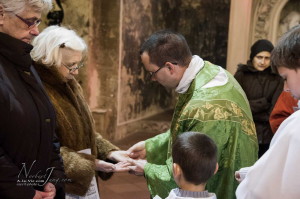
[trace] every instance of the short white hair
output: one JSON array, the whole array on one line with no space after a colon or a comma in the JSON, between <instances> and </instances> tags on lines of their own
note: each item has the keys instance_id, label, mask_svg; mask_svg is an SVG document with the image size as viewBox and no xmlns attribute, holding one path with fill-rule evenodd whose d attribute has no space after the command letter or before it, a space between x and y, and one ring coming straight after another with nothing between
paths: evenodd
<instances>
[{"instance_id":1,"label":"short white hair","mask_svg":"<svg viewBox=\"0 0 300 199\"><path fill-rule=\"evenodd\" d=\"M10 12L14 12L12 13L18 14L22 13L25 9L26 8L32 8L37 11L39 12L43 12L45 13L51 10L52 8L52 0L0 0L0 3L5 11Z\"/></svg>"},{"instance_id":2,"label":"short white hair","mask_svg":"<svg viewBox=\"0 0 300 199\"><path fill-rule=\"evenodd\" d=\"M64 27L56 26L49 26L41 32L38 36L34 38L32 44L34 47L31 52L31 56L34 61L45 65L49 67L54 66L59 67L61 66L62 58L61 49L65 48L73 50L82 52L83 58L86 56L87 48L86 44L82 38L77 35L75 31L68 29Z\"/></svg>"}]
</instances>

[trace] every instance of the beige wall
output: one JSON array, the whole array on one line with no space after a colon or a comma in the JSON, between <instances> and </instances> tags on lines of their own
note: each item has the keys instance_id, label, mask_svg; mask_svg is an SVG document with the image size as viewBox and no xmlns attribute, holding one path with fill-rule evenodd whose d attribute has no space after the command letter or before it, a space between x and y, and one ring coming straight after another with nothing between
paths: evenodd
<instances>
[{"instance_id":1,"label":"beige wall","mask_svg":"<svg viewBox=\"0 0 300 199\"><path fill-rule=\"evenodd\" d=\"M228 45L227 58L227 70L233 74L234 74L236 70L239 63L245 63L247 60L249 55L248 54L249 43L250 33L249 35L250 30L252 13L252 0L231 0L229 31Z\"/></svg>"},{"instance_id":2,"label":"beige wall","mask_svg":"<svg viewBox=\"0 0 300 199\"><path fill-rule=\"evenodd\" d=\"M286 0L231 0L230 23L229 30L228 45L227 64L227 68L233 75L237 68L237 63L245 63L249 58L250 48L253 43L259 39L269 39L275 46L278 39L278 35L280 19L281 14L284 7L290 1Z\"/></svg>"}]
</instances>

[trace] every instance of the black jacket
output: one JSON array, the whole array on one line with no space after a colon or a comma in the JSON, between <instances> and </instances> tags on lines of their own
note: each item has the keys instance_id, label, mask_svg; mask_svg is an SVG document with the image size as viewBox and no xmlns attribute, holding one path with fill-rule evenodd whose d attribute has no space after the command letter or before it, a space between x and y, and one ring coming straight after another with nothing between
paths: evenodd
<instances>
[{"instance_id":1,"label":"black jacket","mask_svg":"<svg viewBox=\"0 0 300 199\"><path fill-rule=\"evenodd\" d=\"M259 71L254 68L251 62L248 61L247 65L238 64L238 69L234 77L236 78L245 92L249 101L255 124L257 133L258 140L259 144L269 144L272 138L273 134L270 127L269 120L270 114L279 96L283 89L283 83L282 79L279 75L272 73L270 66L263 71Z\"/></svg>"},{"instance_id":2,"label":"black jacket","mask_svg":"<svg viewBox=\"0 0 300 199\"><path fill-rule=\"evenodd\" d=\"M55 184L58 193L63 195L63 184L61 183L64 179L62 161L59 155L59 146L55 139L54 133L55 125L55 113L53 107L43 89L42 85L38 76L31 64L30 52L33 46L0 32L0 198L8 198L13 199L15 198L30 199L34 198L35 190L43 190L43 185L50 173L53 185L55 183L53 180L59 179L59 183Z\"/></svg>"}]
</instances>

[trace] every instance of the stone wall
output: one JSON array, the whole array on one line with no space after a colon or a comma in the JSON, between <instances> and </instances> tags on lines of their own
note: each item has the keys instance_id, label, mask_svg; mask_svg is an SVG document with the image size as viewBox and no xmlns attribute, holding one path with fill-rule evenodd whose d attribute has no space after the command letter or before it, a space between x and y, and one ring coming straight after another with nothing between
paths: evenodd
<instances>
[{"instance_id":1,"label":"stone wall","mask_svg":"<svg viewBox=\"0 0 300 199\"><path fill-rule=\"evenodd\" d=\"M122 8L121 22L122 38L120 73L119 95L118 118L118 125L120 130L129 123L134 124L136 120L152 115L173 107L174 94L157 83L153 83L145 78L147 73L142 66L139 56L139 49L143 41L153 32L163 29L170 29L179 32L185 36L191 48L192 54L197 54L205 59L224 67L226 62L227 44L229 17L230 2L225 0L162 0L158 1L154 0L127 0L123 1Z\"/></svg>"},{"instance_id":2,"label":"stone wall","mask_svg":"<svg viewBox=\"0 0 300 199\"><path fill-rule=\"evenodd\" d=\"M94 115L96 122L102 121L97 127L98 131L105 137L112 139L114 139L117 125L117 106L120 99L118 97L119 68L120 58L119 54L120 46L120 0L101 1L97 0L92 0L91 9L91 15L89 33L89 45L90 51L89 51L88 84L88 94L90 106L94 112Z\"/></svg>"},{"instance_id":3,"label":"stone wall","mask_svg":"<svg viewBox=\"0 0 300 199\"><path fill-rule=\"evenodd\" d=\"M163 112L174 107L175 96L173 91L168 90L158 84L146 79L146 72L142 66L139 56L139 49L142 43L151 33L163 29L170 29L182 33L190 45L192 52L214 63L225 66L226 60L230 0L141 0L88 0L61 0L65 15L63 25L73 28L85 39L89 46L88 60L85 68L80 70L79 80L83 86L86 97L94 114L98 130L106 137L112 139L118 139L130 133L128 129L140 128L138 124L141 119Z\"/></svg>"}]
</instances>

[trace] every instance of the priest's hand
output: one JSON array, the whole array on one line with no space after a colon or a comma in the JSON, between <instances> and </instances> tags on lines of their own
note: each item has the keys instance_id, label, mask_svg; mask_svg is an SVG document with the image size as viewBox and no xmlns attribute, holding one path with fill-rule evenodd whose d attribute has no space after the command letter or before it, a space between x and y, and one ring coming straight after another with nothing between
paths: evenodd
<instances>
[{"instance_id":1,"label":"priest's hand","mask_svg":"<svg viewBox=\"0 0 300 199\"><path fill-rule=\"evenodd\" d=\"M108 153L107 158L116 162L125 162L131 159L129 156L129 152L127 151L120 150L118 151L113 151L109 152L109 155Z\"/></svg>"},{"instance_id":2,"label":"priest's hand","mask_svg":"<svg viewBox=\"0 0 300 199\"><path fill-rule=\"evenodd\" d=\"M130 161L131 165L130 167L129 165L130 170L129 173L139 176L143 176L144 174L144 168L147 163L147 161L145 160L140 159L138 160L132 160Z\"/></svg>"},{"instance_id":3,"label":"priest's hand","mask_svg":"<svg viewBox=\"0 0 300 199\"><path fill-rule=\"evenodd\" d=\"M145 145L145 141L141 141L135 144L126 151L129 153L129 157L135 159L146 159L146 152Z\"/></svg>"}]
</instances>

